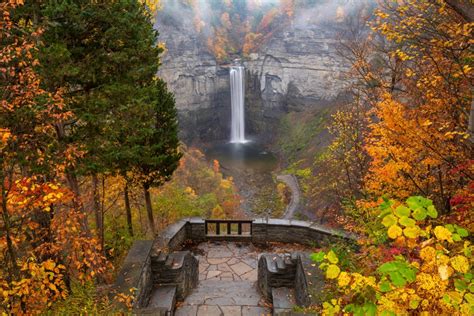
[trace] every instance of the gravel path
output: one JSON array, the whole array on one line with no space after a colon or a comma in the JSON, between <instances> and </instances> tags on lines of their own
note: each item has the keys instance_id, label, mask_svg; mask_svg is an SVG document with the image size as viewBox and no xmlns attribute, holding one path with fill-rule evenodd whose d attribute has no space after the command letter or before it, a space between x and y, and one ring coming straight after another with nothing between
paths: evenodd
<instances>
[{"instance_id":1,"label":"gravel path","mask_svg":"<svg viewBox=\"0 0 474 316\"><path fill-rule=\"evenodd\" d=\"M288 204L287 208L283 217L285 219L291 219L293 218L295 213L299 206L301 194L297 178L293 175L278 175L277 180L284 182L290 189L292 193L291 199L289 204Z\"/></svg>"}]
</instances>

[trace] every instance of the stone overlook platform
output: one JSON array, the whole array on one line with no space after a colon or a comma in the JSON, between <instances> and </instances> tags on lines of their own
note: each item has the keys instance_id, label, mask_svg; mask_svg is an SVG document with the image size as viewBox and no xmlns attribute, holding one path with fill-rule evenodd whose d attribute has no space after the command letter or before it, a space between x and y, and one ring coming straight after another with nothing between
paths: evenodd
<instances>
[{"instance_id":1,"label":"stone overlook platform","mask_svg":"<svg viewBox=\"0 0 474 316\"><path fill-rule=\"evenodd\" d=\"M168 227L156 240L136 241L130 250L116 281L113 293L128 293L131 288L135 289L133 313L137 315L188 315L192 316L217 315L291 315L294 305L307 306L318 302L318 293L311 293L312 289L322 288L324 279L319 270L313 266L309 257L311 250L303 245L317 247L336 241L353 241L356 237L340 231L327 229L317 224L303 221L274 219L238 220L206 220L199 218L188 218ZM295 249L294 243L302 245Z\"/></svg>"}]
</instances>

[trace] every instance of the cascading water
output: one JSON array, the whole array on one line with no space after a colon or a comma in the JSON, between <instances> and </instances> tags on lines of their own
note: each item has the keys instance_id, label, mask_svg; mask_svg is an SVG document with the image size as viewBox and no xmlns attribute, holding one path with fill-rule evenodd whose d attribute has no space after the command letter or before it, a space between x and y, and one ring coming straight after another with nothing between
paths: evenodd
<instances>
[{"instance_id":1,"label":"cascading water","mask_svg":"<svg viewBox=\"0 0 474 316\"><path fill-rule=\"evenodd\" d=\"M244 98L245 94L244 79L244 66L232 66L230 70L231 106L232 113L231 122L231 143L243 143L247 142L245 138L245 131Z\"/></svg>"}]
</instances>

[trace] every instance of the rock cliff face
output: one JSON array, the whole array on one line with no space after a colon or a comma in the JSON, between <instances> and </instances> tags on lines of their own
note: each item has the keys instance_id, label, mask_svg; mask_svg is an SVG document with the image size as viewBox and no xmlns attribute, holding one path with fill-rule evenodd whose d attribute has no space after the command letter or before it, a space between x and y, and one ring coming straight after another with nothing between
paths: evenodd
<instances>
[{"instance_id":1,"label":"rock cliff face","mask_svg":"<svg viewBox=\"0 0 474 316\"><path fill-rule=\"evenodd\" d=\"M158 75L167 82L170 90L174 92L179 115L179 121L182 139L186 141L199 140L210 140L224 138L230 133L226 130L230 120L230 104L229 71L217 64L216 60L203 44L192 23L192 19L178 19L174 16L162 12L158 15L156 28L160 33L160 41L165 43L166 47L165 53L161 60L162 64ZM183 12L183 17L192 16L192 12Z\"/></svg>"},{"instance_id":2,"label":"rock cliff face","mask_svg":"<svg viewBox=\"0 0 474 316\"><path fill-rule=\"evenodd\" d=\"M309 107L324 107L333 103L344 94L344 86L339 78L342 72L347 71L347 66L338 56L336 49L336 33L333 26L314 25L306 28L291 27L283 32L275 35L259 53L250 55L250 60L245 63L249 75L246 107L250 117L248 121L249 129L252 133L267 135L272 125L277 123L281 114L290 111L301 111Z\"/></svg>"},{"instance_id":3,"label":"rock cliff face","mask_svg":"<svg viewBox=\"0 0 474 316\"><path fill-rule=\"evenodd\" d=\"M336 50L336 33L333 25L289 26L282 32L273 35L272 39L257 53L252 54L244 63L247 69L246 78L246 123L248 133L267 138L274 133L273 128L283 113L290 111L301 111L308 107L319 107L328 106L343 94L344 86L337 78L347 67L338 57ZM159 75L168 82L170 89L175 93L179 115L182 137L185 141L227 139L229 135L230 109L229 70L224 66L219 65L204 45L192 23L192 19L179 20L162 12L158 17L157 29L160 33L160 40L166 44L167 51L163 59Z\"/></svg>"}]
</instances>

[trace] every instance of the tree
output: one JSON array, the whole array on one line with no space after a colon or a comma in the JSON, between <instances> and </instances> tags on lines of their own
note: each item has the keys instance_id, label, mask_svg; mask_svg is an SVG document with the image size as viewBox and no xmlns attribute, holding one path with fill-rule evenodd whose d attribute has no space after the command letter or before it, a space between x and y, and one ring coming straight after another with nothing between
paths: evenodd
<instances>
[{"instance_id":1,"label":"tree","mask_svg":"<svg viewBox=\"0 0 474 316\"><path fill-rule=\"evenodd\" d=\"M154 118L153 125L147 127L136 142L140 151L140 155L133 164L136 179L143 187L149 224L151 233L155 233L154 221L152 203L149 188L159 186L170 180L173 173L178 166L180 159L182 155L179 151L179 146L177 116L174 97L172 93L167 90L166 83L160 79L156 79L150 86L150 92L145 102L151 106L151 112L148 114Z\"/></svg>"},{"instance_id":2,"label":"tree","mask_svg":"<svg viewBox=\"0 0 474 316\"><path fill-rule=\"evenodd\" d=\"M74 118L71 112L66 110L60 93L51 94L41 88L41 80L34 68L39 64L36 57L40 31L29 29L28 24L10 19L16 16L21 2L10 1L0 4L0 24L2 31L0 39L0 77L1 95L0 120L0 161L1 211L0 260L5 263L0 270L0 291L2 299L2 313L16 315L40 313L54 302L67 296L70 280L74 278L85 281L104 271L106 259L97 252L97 241L89 236L83 214L75 208L74 195L61 184L67 166L74 163L73 159L76 155L74 146L61 146L57 140L57 126L63 122Z\"/></svg>"},{"instance_id":3,"label":"tree","mask_svg":"<svg viewBox=\"0 0 474 316\"><path fill-rule=\"evenodd\" d=\"M472 161L472 148L468 140L469 136L466 132L468 125L471 98L472 66L472 53L469 42L472 32L472 25L461 20L444 2L410 1L399 5L387 2L378 13L379 18L372 27L387 40L399 46L390 51L390 56L397 61L403 71L398 74L398 90L388 90L380 91L380 98L374 110L375 115L368 138L367 149L372 160L366 184L369 192L378 195L386 193L401 199L413 194L424 195L434 200L438 208L443 212L450 212L450 200L456 192L473 179L472 167L463 168L461 174L452 171Z\"/></svg>"},{"instance_id":4,"label":"tree","mask_svg":"<svg viewBox=\"0 0 474 316\"><path fill-rule=\"evenodd\" d=\"M105 173L112 174L118 171L124 173L124 164L117 161L118 157L126 157L120 151L128 150L118 140L124 126L132 124L136 121L146 124L152 124L152 118L140 114L142 103L138 101L149 91L146 87L153 79L158 69L159 55L163 50L157 45L157 34L151 22L152 16L148 8L136 1L124 0L107 3L80 1L70 2L59 5L55 3L44 3L37 10L26 11L25 15L27 19L34 20L30 12L35 13L39 25L44 25L45 29L42 39L44 46L40 52L41 64L49 66L39 69L45 88L50 92L63 91L66 106L75 116L74 120L65 121L57 127L59 140L63 145L76 144L85 154L72 166L68 166L67 173L71 189L79 196L81 196L77 176L91 176L93 183L93 205L98 233L103 242L103 210L100 203L99 182L99 175ZM146 5L157 5L156 1L149 1ZM31 1L30 6L36 5Z\"/></svg>"}]
</instances>

